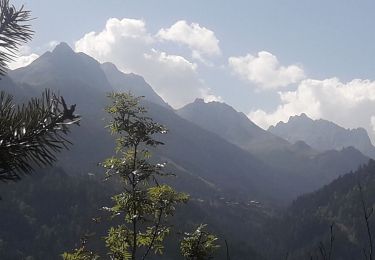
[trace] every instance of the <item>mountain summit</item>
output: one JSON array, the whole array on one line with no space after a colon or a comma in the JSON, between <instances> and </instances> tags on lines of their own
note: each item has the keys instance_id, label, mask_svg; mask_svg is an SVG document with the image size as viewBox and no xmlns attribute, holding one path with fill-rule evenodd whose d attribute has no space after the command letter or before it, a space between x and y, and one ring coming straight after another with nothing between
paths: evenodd
<instances>
[{"instance_id":1,"label":"mountain summit","mask_svg":"<svg viewBox=\"0 0 375 260\"><path fill-rule=\"evenodd\" d=\"M275 126L271 126L268 131L285 139L292 143L294 143L301 140L305 142L313 148L320 151L331 150L340 150L346 147L352 146L371 158L375 158L375 147L373 146L366 130L362 128L350 129L346 129L332 122L323 119L315 120L311 119L305 114L300 114L302 115L290 117L287 123L280 122Z\"/></svg>"},{"instance_id":2,"label":"mountain summit","mask_svg":"<svg viewBox=\"0 0 375 260\"><path fill-rule=\"evenodd\" d=\"M71 47L66 43L64 42L62 42L57 45L56 46L53 51L53 53L60 54L65 54L63 55L69 54L70 54L70 55L75 53Z\"/></svg>"},{"instance_id":3,"label":"mountain summit","mask_svg":"<svg viewBox=\"0 0 375 260\"><path fill-rule=\"evenodd\" d=\"M282 139L262 129L251 121L245 114L238 112L232 107L224 103L218 102L212 102L206 103L201 99L197 99L192 103L187 105L178 110L177 109L177 114L207 130L215 133L234 144L245 150L252 151L262 149L283 149L290 144Z\"/></svg>"},{"instance_id":4,"label":"mountain summit","mask_svg":"<svg viewBox=\"0 0 375 260\"><path fill-rule=\"evenodd\" d=\"M46 52L28 66L20 68L10 72L9 75L16 83L30 85L41 90L45 88L50 88L56 90L64 90L64 96L74 98L78 91L88 94L94 89L105 93L113 90L100 66L100 63L91 57L83 53L76 53L65 43L60 43L50 52Z\"/></svg>"}]
</instances>

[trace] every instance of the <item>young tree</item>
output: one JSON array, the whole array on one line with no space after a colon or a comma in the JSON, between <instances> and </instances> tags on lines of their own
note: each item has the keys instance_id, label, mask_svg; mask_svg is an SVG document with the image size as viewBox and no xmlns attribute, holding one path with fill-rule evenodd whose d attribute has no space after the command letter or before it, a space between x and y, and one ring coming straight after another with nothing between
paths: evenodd
<instances>
[{"instance_id":1,"label":"young tree","mask_svg":"<svg viewBox=\"0 0 375 260\"><path fill-rule=\"evenodd\" d=\"M162 254L164 249L163 242L165 238L170 232L171 227L168 223L168 218L174 214L176 205L186 202L188 198L188 194L176 192L171 186L159 183L158 177L169 175L163 171L165 164L149 162L150 155L149 148L164 144L154 138L156 134L162 134L167 132L165 127L155 122L146 115L146 109L140 105L141 97L135 97L131 94L121 93L123 94L114 93L109 95L112 100L112 105L107 108L107 112L111 115L112 119L109 126L111 133L118 136L116 150L118 156L107 159L102 165L106 170L106 178L118 176L123 186L123 192L113 197L114 205L107 209L115 216L120 216L123 220L122 224L109 230L105 240L111 259L146 259L151 253Z\"/></svg>"},{"instance_id":2,"label":"young tree","mask_svg":"<svg viewBox=\"0 0 375 260\"><path fill-rule=\"evenodd\" d=\"M106 170L106 179L117 176L122 184L123 190L120 194L113 196L114 205L110 208L104 207L114 217L119 217L123 220L120 225L110 228L105 238L106 245L110 259L117 260L127 260L146 259L152 254L163 254L165 237L170 234L171 226L168 220L174 213L177 205L188 201L189 196L184 193L176 192L172 187L160 183L159 177L171 175L163 171L165 163L151 163L149 148L164 144L156 139L154 135L167 133L167 129L147 116L147 110L140 105L142 97L135 97L129 93L113 93L108 96L112 99L112 104L106 110L112 117L109 127L112 134L117 136L116 156L107 159L101 164ZM181 246L183 255L189 259L210 259L212 253L218 247L215 242L218 238L202 230L206 225L201 225L193 234L186 234ZM86 245L82 244L80 248L76 249L71 253L62 254L64 260L96 260L99 256L87 249Z\"/></svg>"}]
</instances>

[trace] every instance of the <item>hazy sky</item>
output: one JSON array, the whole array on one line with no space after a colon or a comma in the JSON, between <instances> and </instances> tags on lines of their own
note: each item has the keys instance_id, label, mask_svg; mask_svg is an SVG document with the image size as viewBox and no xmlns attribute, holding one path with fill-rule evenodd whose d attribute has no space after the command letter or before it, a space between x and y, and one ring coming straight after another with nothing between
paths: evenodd
<instances>
[{"instance_id":1,"label":"hazy sky","mask_svg":"<svg viewBox=\"0 0 375 260\"><path fill-rule=\"evenodd\" d=\"M264 128L281 120L287 120L290 116L304 112L314 118L324 118L350 128L362 126L374 137L375 119L375 1L347 0L343 1L325 0L224 1L140 0L133 1L117 0L96 1L92 0L66 0L62 1L46 0L17 0L12 2L16 5L24 4L38 18L32 23L36 34L28 49L24 47L22 59L14 66L20 66L32 60L61 41L65 41L76 50L85 52L102 62L112 60L122 71L140 73L168 103L177 108L199 97L226 102L247 115L254 121Z\"/></svg>"}]
</instances>

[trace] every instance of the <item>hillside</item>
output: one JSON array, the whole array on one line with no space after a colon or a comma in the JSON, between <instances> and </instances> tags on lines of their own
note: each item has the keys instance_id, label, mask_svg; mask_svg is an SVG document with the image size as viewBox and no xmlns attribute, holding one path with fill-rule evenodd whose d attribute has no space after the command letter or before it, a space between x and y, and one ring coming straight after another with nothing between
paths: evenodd
<instances>
[{"instance_id":1,"label":"hillside","mask_svg":"<svg viewBox=\"0 0 375 260\"><path fill-rule=\"evenodd\" d=\"M273 221L268 230L270 236L278 237L278 240L274 240L273 244L278 245L278 249L275 249L275 253L272 257L281 253L285 254L288 249L290 255L290 259L302 259L307 258L311 255L319 256L319 243L322 242L328 249L330 236L330 226L333 222L333 230L335 239L334 243L333 252L334 259L363 259L363 248L367 248L368 240L361 199L358 183L361 184L363 191L363 197L368 209L375 204L375 161L371 160L368 164L361 167L356 171L347 174L337 179L324 187L313 193L302 196L295 201L287 210L284 216L277 221ZM371 216L370 225L373 234L373 228L375 223L375 219Z\"/></svg>"}]
</instances>

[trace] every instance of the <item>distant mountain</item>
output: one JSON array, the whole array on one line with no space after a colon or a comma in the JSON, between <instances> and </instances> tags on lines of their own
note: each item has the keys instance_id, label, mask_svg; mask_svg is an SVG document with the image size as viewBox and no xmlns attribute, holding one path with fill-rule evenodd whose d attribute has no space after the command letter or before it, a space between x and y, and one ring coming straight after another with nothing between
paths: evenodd
<instances>
[{"instance_id":1,"label":"distant mountain","mask_svg":"<svg viewBox=\"0 0 375 260\"><path fill-rule=\"evenodd\" d=\"M220 102L215 102L205 103L202 99L198 99L194 102L176 111L178 115L207 130L219 135L226 140L253 154L265 163L285 173L284 181L288 180L294 182L293 189L297 194L299 190L312 191L331 181L345 172L355 169L361 164L367 162L369 158L365 156L360 152L355 149L344 149L340 151L334 151L318 152L302 141L298 141L293 144L271 133L260 128L250 120L242 113L238 112L228 105Z\"/></svg>"},{"instance_id":2,"label":"distant mountain","mask_svg":"<svg viewBox=\"0 0 375 260\"><path fill-rule=\"evenodd\" d=\"M100 144L111 143L113 139L103 127L106 114L103 110L108 103L106 93L113 91L113 89L101 67L100 63L88 55L81 53L76 53L65 43L59 43L52 52L46 52L29 65L9 72L9 76L16 84L33 90L38 97L44 89L48 88L60 93L69 104L77 104L77 113L81 115L83 119L80 127L73 127L70 138L74 144L69 151L65 151L60 155L58 164L62 165L67 173L91 171L97 167L97 163L103 159L103 155L109 155L111 152L111 146Z\"/></svg>"},{"instance_id":3,"label":"distant mountain","mask_svg":"<svg viewBox=\"0 0 375 260\"><path fill-rule=\"evenodd\" d=\"M105 93L113 91L113 88L107 79L105 74L102 70L99 62L87 55L82 53L76 53L65 43L59 43L52 52L47 52L27 66L9 72L9 77L16 83L20 85L25 84L40 92L47 88L57 91L72 103L80 104L80 112L85 113L90 111L92 106L98 105L105 106L106 102Z\"/></svg>"},{"instance_id":4,"label":"distant mountain","mask_svg":"<svg viewBox=\"0 0 375 260\"><path fill-rule=\"evenodd\" d=\"M234 144L248 151L259 152L259 150L265 151L278 149L279 150L284 150L291 145L285 140L262 129L248 119L246 115L233 109L232 107L224 103L218 102L212 102L206 103L201 99L197 99L192 103L187 105L176 111L178 115L194 123L207 130L215 133Z\"/></svg>"},{"instance_id":5,"label":"distant mountain","mask_svg":"<svg viewBox=\"0 0 375 260\"><path fill-rule=\"evenodd\" d=\"M334 237L333 252L333 259L338 259L347 260L364 258L362 253L365 247L367 251L368 241L366 226L364 218L360 190L359 192L358 183L362 183L363 197L368 208L372 208L375 203L375 161L371 160L367 165L360 167L357 171L349 173L339 178L315 192L300 197L287 209L285 215L278 220L274 219L265 231L268 235L277 238L272 240L273 244L278 246L283 251L278 251L277 249L269 250L269 259L273 259L289 249L289 259L293 260L302 259L308 259L312 256L320 256L319 247L320 242L324 244L326 250L329 250L330 230L330 226L333 222L333 233ZM375 218L371 217L369 221L372 234L374 234Z\"/></svg>"},{"instance_id":6,"label":"distant mountain","mask_svg":"<svg viewBox=\"0 0 375 260\"><path fill-rule=\"evenodd\" d=\"M230 143L219 136L204 129L178 116L152 89L141 77L133 74L124 74L110 64L101 64L92 58L82 53L75 53L66 43L61 43L51 52L47 52L28 66L12 71L9 75L16 84L28 84L30 88L39 91L49 87L61 93L69 103L77 103L77 112L82 115L81 127L74 128L71 137L74 144L70 150L62 153L58 163L66 172L71 174L93 172L98 171L96 164L113 154L114 141L105 128L106 123L104 109L109 100L105 97L108 91L133 91L137 95L146 95L144 104L149 110L151 115L155 120L165 124L170 130L168 135L163 139L167 145L154 152L157 157L170 162L171 167L179 172L178 186L186 191L211 197L218 197L222 196L245 200L258 200L272 202L284 203L302 192L304 188L298 188L297 195L291 183L284 180L285 174L263 162L251 154Z\"/></svg>"},{"instance_id":7,"label":"distant mountain","mask_svg":"<svg viewBox=\"0 0 375 260\"><path fill-rule=\"evenodd\" d=\"M285 139L292 143L301 140L305 142L313 148L320 151L331 150L331 149L340 150L345 147L353 146L364 154L372 158L375 158L375 148L372 144L370 139L365 129L361 128L353 129L346 129L336 124L326 120L321 119L317 120L313 120L302 113L300 116L292 116L287 123L280 122L275 126L271 126L268 131Z\"/></svg>"},{"instance_id":8,"label":"distant mountain","mask_svg":"<svg viewBox=\"0 0 375 260\"><path fill-rule=\"evenodd\" d=\"M4 91L8 94L12 95L14 100L17 102L24 102L28 97L33 96L40 95L40 94L27 84L18 84L13 81L8 75L5 75L1 77L0 82L0 86L1 86L0 90Z\"/></svg>"},{"instance_id":9,"label":"distant mountain","mask_svg":"<svg viewBox=\"0 0 375 260\"><path fill-rule=\"evenodd\" d=\"M73 92L89 92L95 90L99 92L108 92L114 89L112 87L108 82L99 62L84 53L76 53L65 43L59 43L52 52L47 52L27 66L9 72L9 76L17 83L24 83L39 88L47 87L66 91L69 96Z\"/></svg>"},{"instance_id":10,"label":"distant mountain","mask_svg":"<svg viewBox=\"0 0 375 260\"><path fill-rule=\"evenodd\" d=\"M147 96L144 103L149 109L150 114L155 120L163 123L171 130L164 140L167 145L156 152L156 156L170 162L171 166L181 173L178 186L201 195L219 197L223 195L245 200L261 200L269 202L286 203L302 193L317 189L344 172L354 169L361 163L367 162L368 158L360 155L351 157L345 152L337 152L330 155L329 160L325 159L328 155L318 153L302 142L292 145L286 141L258 127L243 114L237 112L228 105L216 102L206 104L201 99L177 111L173 111L139 75L122 73L112 63L101 64L86 54L76 53L65 43L61 43L51 52L47 52L28 66L8 73L16 89L20 86L40 93L44 88L51 88L59 92L71 103L77 103L78 112L83 116L81 127L74 128L71 137L74 144L70 150L62 152L58 164L68 173L84 173L97 170L96 164L113 153L114 141L105 128L107 114L103 111L109 101L105 94L111 91L132 91L137 95Z\"/></svg>"},{"instance_id":11,"label":"distant mountain","mask_svg":"<svg viewBox=\"0 0 375 260\"><path fill-rule=\"evenodd\" d=\"M83 53L76 53L65 43L60 43L53 51L45 53L29 65L9 72L9 76L0 81L0 87L14 94L16 97L39 96L42 91L47 88L57 91L71 104L77 104L77 112L84 117L79 128L73 128L73 133L70 138L74 144L69 151L64 151L60 156L59 164L64 165L64 169L68 172L87 172L96 169L98 163L113 152L113 138L104 127L106 114L103 110L109 101L106 96L108 92L118 91L119 86L117 82L122 81L123 91L127 91L131 90L130 85L140 84L137 94L145 96L162 104L166 105L140 76L132 75L127 75L120 72L113 66L109 64L103 65L91 57Z\"/></svg>"}]
</instances>

